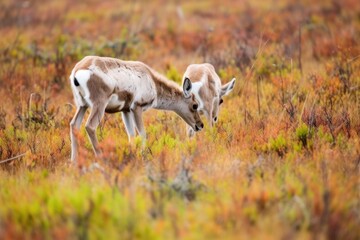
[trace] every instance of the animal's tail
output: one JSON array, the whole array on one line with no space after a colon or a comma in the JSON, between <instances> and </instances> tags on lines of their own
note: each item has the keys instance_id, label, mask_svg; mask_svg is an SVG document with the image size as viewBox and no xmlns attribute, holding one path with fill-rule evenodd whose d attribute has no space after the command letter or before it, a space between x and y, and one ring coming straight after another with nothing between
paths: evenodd
<instances>
[{"instance_id":1,"label":"animal's tail","mask_svg":"<svg viewBox=\"0 0 360 240\"><path fill-rule=\"evenodd\" d=\"M89 81L91 74L92 73L88 70L82 69L72 73L70 77L70 81L75 99L78 105L86 105L86 98L89 94L89 91L87 86L87 82Z\"/></svg>"},{"instance_id":2,"label":"animal's tail","mask_svg":"<svg viewBox=\"0 0 360 240\"><path fill-rule=\"evenodd\" d=\"M75 78L77 77L74 77L73 82L76 87L79 87L80 85L77 79Z\"/></svg>"}]
</instances>

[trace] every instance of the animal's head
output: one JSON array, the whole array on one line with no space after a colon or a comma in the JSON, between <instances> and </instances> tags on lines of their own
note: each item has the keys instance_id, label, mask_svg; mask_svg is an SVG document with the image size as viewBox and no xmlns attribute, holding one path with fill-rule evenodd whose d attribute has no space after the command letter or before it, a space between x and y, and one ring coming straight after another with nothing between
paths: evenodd
<instances>
[{"instance_id":1,"label":"animal's head","mask_svg":"<svg viewBox=\"0 0 360 240\"><path fill-rule=\"evenodd\" d=\"M189 78L184 79L182 89L183 87L183 94L181 111L179 112L178 113L188 125L189 125L196 131L200 131L204 126L204 125L200 118L199 111L198 113L199 104L195 98L194 94L192 92L192 85L193 85Z\"/></svg>"},{"instance_id":2,"label":"animal's head","mask_svg":"<svg viewBox=\"0 0 360 240\"><path fill-rule=\"evenodd\" d=\"M220 96L214 98L213 101L213 105L212 112L211 117L212 115L212 124L216 123L218 120L218 116L220 105L224 102L223 97L227 95L233 90L236 80L234 77L231 81L221 86Z\"/></svg>"}]
</instances>

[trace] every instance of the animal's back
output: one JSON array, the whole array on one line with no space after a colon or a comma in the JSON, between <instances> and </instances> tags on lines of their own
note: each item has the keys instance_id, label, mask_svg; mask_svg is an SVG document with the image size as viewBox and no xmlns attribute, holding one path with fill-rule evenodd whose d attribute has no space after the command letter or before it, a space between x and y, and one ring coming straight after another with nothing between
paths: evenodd
<instances>
[{"instance_id":1,"label":"animal's back","mask_svg":"<svg viewBox=\"0 0 360 240\"><path fill-rule=\"evenodd\" d=\"M205 85L207 85L211 88L220 88L221 86L221 81L215 70L215 68L209 63L204 63L200 64L192 64L188 66L184 74L184 78L187 77L193 82L198 82L202 81Z\"/></svg>"},{"instance_id":2,"label":"animal's back","mask_svg":"<svg viewBox=\"0 0 360 240\"><path fill-rule=\"evenodd\" d=\"M78 63L74 68L70 77L72 88L77 104L92 106L96 100L97 101L102 98L108 98L108 104L107 109L110 112L115 112L125 107L128 108L133 102L146 103L153 101L156 94L155 86L150 73L151 70L148 66L141 62L133 61L124 61L114 58L91 56L87 56Z\"/></svg>"}]
</instances>

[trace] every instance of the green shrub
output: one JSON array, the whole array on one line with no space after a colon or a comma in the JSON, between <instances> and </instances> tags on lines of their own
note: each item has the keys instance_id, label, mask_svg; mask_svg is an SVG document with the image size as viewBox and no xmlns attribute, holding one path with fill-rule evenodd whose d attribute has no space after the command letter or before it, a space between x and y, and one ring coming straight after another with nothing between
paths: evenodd
<instances>
[{"instance_id":1,"label":"green shrub","mask_svg":"<svg viewBox=\"0 0 360 240\"><path fill-rule=\"evenodd\" d=\"M285 137L281 134L274 138L270 138L269 143L269 148L271 151L275 151L280 157L283 157L287 151L287 143Z\"/></svg>"},{"instance_id":2,"label":"green shrub","mask_svg":"<svg viewBox=\"0 0 360 240\"><path fill-rule=\"evenodd\" d=\"M182 79L182 76L181 75L176 68L172 65L171 64L168 68L168 69L166 73L167 78L168 78L178 83L181 83Z\"/></svg>"},{"instance_id":3,"label":"green shrub","mask_svg":"<svg viewBox=\"0 0 360 240\"><path fill-rule=\"evenodd\" d=\"M308 140L313 137L313 131L310 129L308 127L305 123L302 123L296 130L296 136L297 140L301 142L303 147L307 147L309 142Z\"/></svg>"}]
</instances>

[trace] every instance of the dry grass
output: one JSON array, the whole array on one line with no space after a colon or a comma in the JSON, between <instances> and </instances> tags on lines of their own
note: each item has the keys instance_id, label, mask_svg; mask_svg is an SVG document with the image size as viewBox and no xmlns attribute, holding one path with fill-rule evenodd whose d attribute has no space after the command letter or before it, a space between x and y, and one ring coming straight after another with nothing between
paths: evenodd
<instances>
[{"instance_id":1,"label":"dry grass","mask_svg":"<svg viewBox=\"0 0 360 240\"><path fill-rule=\"evenodd\" d=\"M354 0L313 2L285 0L268 3L261 1L221 1L178 2L158 1L137 1L132 3L112 1L78 3L69 1L37 1L23 2L6 0L0 3L0 92L2 103L0 110L0 160L16 158L0 163L0 239L44 238L191 239L359 239L360 210L360 41L359 4ZM183 121L173 113L150 110L144 114L148 141L148 148L142 152L139 139L129 146L123 124L119 115L105 115L98 132L105 159L97 165L84 129L78 133L81 143L79 168L69 166L70 150L69 123L74 111L68 77L73 65L85 55L100 55L143 61L178 82L189 63L211 62L225 83L235 76L238 80L233 93L224 99L217 126L211 130L208 126L193 139L187 139Z\"/></svg>"}]
</instances>

